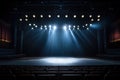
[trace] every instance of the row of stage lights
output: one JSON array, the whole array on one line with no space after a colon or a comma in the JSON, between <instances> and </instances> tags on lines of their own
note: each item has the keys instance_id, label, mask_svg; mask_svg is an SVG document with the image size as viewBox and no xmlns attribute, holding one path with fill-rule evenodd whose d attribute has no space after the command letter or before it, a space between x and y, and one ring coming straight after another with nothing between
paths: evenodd
<instances>
[{"instance_id":1,"label":"row of stage lights","mask_svg":"<svg viewBox=\"0 0 120 80\"><path fill-rule=\"evenodd\" d=\"M96 18L97 16L97 21L101 21L100 20L101 15L97 15ZM89 18L91 18L91 21L94 21L93 16L94 15L89 15ZM25 16L25 21L28 21L28 17L30 16L26 15ZM62 16L58 14L58 15L55 16L58 18L60 18ZM65 18L68 18L70 16L68 15L64 15ZM52 15L48 15L48 18L52 18ZM77 18L77 15L73 15L73 18ZM85 15L81 15L81 18L85 18ZM40 15L40 18L43 18L44 16L45 15ZM36 15L32 15L33 18L36 18ZM23 21L22 17L21 19L20 17L19 21Z\"/></svg>"},{"instance_id":2,"label":"row of stage lights","mask_svg":"<svg viewBox=\"0 0 120 80\"><path fill-rule=\"evenodd\" d=\"M36 24L31 25L33 24L29 24L29 26L33 26L31 28L31 30L37 29L44 30L56 30L57 28L61 28L61 27L57 27L56 25L47 25L49 26L45 25L43 26L42 24L39 28ZM62 29L67 30L80 30L80 26L78 25L65 25L63 26L62 26ZM91 24L86 24L81 27L83 28L89 30L89 27L93 25Z\"/></svg>"}]
</instances>

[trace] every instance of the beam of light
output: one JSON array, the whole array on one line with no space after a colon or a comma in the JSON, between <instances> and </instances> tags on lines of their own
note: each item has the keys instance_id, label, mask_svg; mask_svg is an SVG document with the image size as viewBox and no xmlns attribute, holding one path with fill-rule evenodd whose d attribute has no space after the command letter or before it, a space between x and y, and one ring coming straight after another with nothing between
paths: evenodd
<instances>
[{"instance_id":1,"label":"beam of light","mask_svg":"<svg viewBox=\"0 0 120 80\"><path fill-rule=\"evenodd\" d=\"M80 47L78 42L75 36L71 30L70 29L70 33L74 42L78 49ZM74 29L73 28L73 30L74 30Z\"/></svg>"},{"instance_id":2,"label":"beam of light","mask_svg":"<svg viewBox=\"0 0 120 80\"><path fill-rule=\"evenodd\" d=\"M48 64L57 65L68 65L77 63L79 60L78 58L66 57L51 57L49 58L42 58L41 60L46 63Z\"/></svg>"}]
</instances>

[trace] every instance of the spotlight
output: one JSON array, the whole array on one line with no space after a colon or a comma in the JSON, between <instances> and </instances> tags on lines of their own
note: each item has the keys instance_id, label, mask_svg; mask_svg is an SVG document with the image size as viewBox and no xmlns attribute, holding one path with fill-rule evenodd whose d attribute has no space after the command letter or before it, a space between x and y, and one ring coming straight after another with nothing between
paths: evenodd
<instances>
[{"instance_id":1,"label":"spotlight","mask_svg":"<svg viewBox=\"0 0 120 80\"><path fill-rule=\"evenodd\" d=\"M100 15L96 16L99 18L100 18Z\"/></svg>"},{"instance_id":2,"label":"spotlight","mask_svg":"<svg viewBox=\"0 0 120 80\"><path fill-rule=\"evenodd\" d=\"M92 15L89 15L90 18L92 18Z\"/></svg>"},{"instance_id":3,"label":"spotlight","mask_svg":"<svg viewBox=\"0 0 120 80\"><path fill-rule=\"evenodd\" d=\"M89 30L89 28L85 28L88 30Z\"/></svg>"},{"instance_id":4,"label":"spotlight","mask_svg":"<svg viewBox=\"0 0 120 80\"><path fill-rule=\"evenodd\" d=\"M92 24L89 25L92 26Z\"/></svg>"},{"instance_id":5,"label":"spotlight","mask_svg":"<svg viewBox=\"0 0 120 80\"><path fill-rule=\"evenodd\" d=\"M31 23L29 23L29 26L31 26Z\"/></svg>"},{"instance_id":6,"label":"spotlight","mask_svg":"<svg viewBox=\"0 0 120 80\"><path fill-rule=\"evenodd\" d=\"M35 28L32 27L31 29L33 30Z\"/></svg>"},{"instance_id":7,"label":"spotlight","mask_svg":"<svg viewBox=\"0 0 120 80\"><path fill-rule=\"evenodd\" d=\"M97 21L100 21L100 19L97 19Z\"/></svg>"},{"instance_id":8,"label":"spotlight","mask_svg":"<svg viewBox=\"0 0 120 80\"><path fill-rule=\"evenodd\" d=\"M68 27L64 26L63 29L66 30L67 28Z\"/></svg>"},{"instance_id":9,"label":"spotlight","mask_svg":"<svg viewBox=\"0 0 120 80\"><path fill-rule=\"evenodd\" d=\"M75 28L75 25L72 27Z\"/></svg>"},{"instance_id":10,"label":"spotlight","mask_svg":"<svg viewBox=\"0 0 120 80\"><path fill-rule=\"evenodd\" d=\"M78 16L75 15L72 17L76 18Z\"/></svg>"},{"instance_id":11,"label":"spotlight","mask_svg":"<svg viewBox=\"0 0 120 80\"><path fill-rule=\"evenodd\" d=\"M22 21L21 17L19 20L20 21Z\"/></svg>"},{"instance_id":12,"label":"spotlight","mask_svg":"<svg viewBox=\"0 0 120 80\"><path fill-rule=\"evenodd\" d=\"M81 18L84 18L84 15L81 15Z\"/></svg>"},{"instance_id":13,"label":"spotlight","mask_svg":"<svg viewBox=\"0 0 120 80\"><path fill-rule=\"evenodd\" d=\"M94 19L91 19L91 21L94 21Z\"/></svg>"},{"instance_id":14,"label":"spotlight","mask_svg":"<svg viewBox=\"0 0 120 80\"><path fill-rule=\"evenodd\" d=\"M34 27L36 24L33 24Z\"/></svg>"},{"instance_id":15,"label":"spotlight","mask_svg":"<svg viewBox=\"0 0 120 80\"><path fill-rule=\"evenodd\" d=\"M49 25L49 28L51 28L51 25Z\"/></svg>"},{"instance_id":16,"label":"spotlight","mask_svg":"<svg viewBox=\"0 0 120 80\"><path fill-rule=\"evenodd\" d=\"M51 15L48 15L49 18L51 18Z\"/></svg>"},{"instance_id":17,"label":"spotlight","mask_svg":"<svg viewBox=\"0 0 120 80\"><path fill-rule=\"evenodd\" d=\"M49 29L51 30L51 25L49 25Z\"/></svg>"},{"instance_id":18,"label":"spotlight","mask_svg":"<svg viewBox=\"0 0 120 80\"><path fill-rule=\"evenodd\" d=\"M88 26L88 24L85 24L85 26Z\"/></svg>"},{"instance_id":19,"label":"spotlight","mask_svg":"<svg viewBox=\"0 0 120 80\"><path fill-rule=\"evenodd\" d=\"M56 30L58 28L55 26L53 26L53 29Z\"/></svg>"},{"instance_id":20,"label":"spotlight","mask_svg":"<svg viewBox=\"0 0 120 80\"><path fill-rule=\"evenodd\" d=\"M28 19L25 19L25 21L28 21Z\"/></svg>"},{"instance_id":21,"label":"spotlight","mask_svg":"<svg viewBox=\"0 0 120 80\"><path fill-rule=\"evenodd\" d=\"M57 15L57 18L60 18L60 15Z\"/></svg>"},{"instance_id":22,"label":"spotlight","mask_svg":"<svg viewBox=\"0 0 120 80\"><path fill-rule=\"evenodd\" d=\"M37 16L33 15L33 19L34 18Z\"/></svg>"},{"instance_id":23,"label":"spotlight","mask_svg":"<svg viewBox=\"0 0 120 80\"><path fill-rule=\"evenodd\" d=\"M43 18L43 15L40 15L41 18Z\"/></svg>"},{"instance_id":24,"label":"spotlight","mask_svg":"<svg viewBox=\"0 0 120 80\"><path fill-rule=\"evenodd\" d=\"M40 29L42 30L44 28L41 27Z\"/></svg>"},{"instance_id":25,"label":"spotlight","mask_svg":"<svg viewBox=\"0 0 120 80\"><path fill-rule=\"evenodd\" d=\"M70 28L71 28L71 25L67 26Z\"/></svg>"},{"instance_id":26,"label":"spotlight","mask_svg":"<svg viewBox=\"0 0 120 80\"><path fill-rule=\"evenodd\" d=\"M86 26L83 25L82 27L84 28Z\"/></svg>"},{"instance_id":27,"label":"spotlight","mask_svg":"<svg viewBox=\"0 0 120 80\"><path fill-rule=\"evenodd\" d=\"M79 27L76 29L79 30Z\"/></svg>"},{"instance_id":28,"label":"spotlight","mask_svg":"<svg viewBox=\"0 0 120 80\"><path fill-rule=\"evenodd\" d=\"M65 15L65 18L68 18L68 15Z\"/></svg>"},{"instance_id":29,"label":"spotlight","mask_svg":"<svg viewBox=\"0 0 120 80\"><path fill-rule=\"evenodd\" d=\"M44 25L45 28L48 26Z\"/></svg>"},{"instance_id":30,"label":"spotlight","mask_svg":"<svg viewBox=\"0 0 120 80\"><path fill-rule=\"evenodd\" d=\"M25 15L26 18L28 18L28 15Z\"/></svg>"},{"instance_id":31,"label":"spotlight","mask_svg":"<svg viewBox=\"0 0 120 80\"><path fill-rule=\"evenodd\" d=\"M39 26L35 25L36 28Z\"/></svg>"}]
</instances>

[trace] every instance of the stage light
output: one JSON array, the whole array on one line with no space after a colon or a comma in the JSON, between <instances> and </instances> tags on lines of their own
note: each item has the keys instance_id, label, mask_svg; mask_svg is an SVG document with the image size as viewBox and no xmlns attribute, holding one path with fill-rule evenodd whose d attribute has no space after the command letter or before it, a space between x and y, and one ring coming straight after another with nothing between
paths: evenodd
<instances>
[{"instance_id":1,"label":"stage light","mask_svg":"<svg viewBox=\"0 0 120 80\"><path fill-rule=\"evenodd\" d=\"M64 26L63 29L66 30L67 28L67 26Z\"/></svg>"},{"instance_id":2,"label":"stage light","mask_svg":"<svg viewBox=\"0 0 120 80\"><path fill-rule=\"evenodd\" d=\"M65 15L65 18L68 18L68 15Z\"/></svg>"},{"instance_id":3,"label":"stage light","mask_svg":"<svg viewBox=\"0 0 120 80\"><path fill-rule=\"evenodd\" d=\"M89 25L92 26L92 24Z\"/></svg>"},{"instance_id":4,"label":"stage light","mask_svg":"<svg viewBox=\"0 0 120 80\"><path fill-rule=\"evenodd\" d=\"M97 21L100 21L100 19L97 19Z\"/></svg>"},{"instance_id":5,"label":"stage light","mask_svg":"<svg viewBox=\"0 0 120 80\"><path fill-rule=\"evenodd\" d=\"M100 18L100 15L96 16L99 18Z\"/></svg>"},{"instance_id":6,"label":"stage light","mask_svg":"<svg viewBox=\"0 0 120 80\"><path fill-rule=\"evenodd\" d=\"M72 27L75 28L75 25Z\"/></svg>"},{"instance_id":7,"label":"stage light","mask_svg":"<svg viewBox=\"0 0 120 80\"><path fill-rule=\"evenodd\" d=\"M44 25L45 28L48 26Z\"/></svg>"},{"instance_id":8,"label":"stage light","mask_svg":"<svg viewBox=\"0 0 120 80\"><path fill-rule=\"evenodd\" d=\"M67 26L70 28L71 28L71 25Z\"/></svg>"},{"instance_id":9,"label":"stage light","mask_svg":"<svg viewBox=\"0 0 120 80\"><path fill-rule=\"evenodd\" d=\"M34 18L37 16L33 15L33 19Z\"/></svg>"},{"instance_id":10,"label":"stage light","mask_svg":"<svg viewBox=\"0 0 120 80\"><path fill-rule=\"evenodd\" d=\"M58 28L54 25L53 28L55 30Z\"/></svg>"},{"instance_id":11,"label":"stage light","mask_svg":"<svg viewBox=\"0 0 120 80\"><path fill-rule=\"evenodd\" d=\"M29 26L31 26L31 23L29 23Z\"/></svg>"},{"instance_id":12,"label":"stage light","mask_svg":"<svg viewBox=\"0 0 120 80\"><path fill-rule=\"evenodd\" d=\"M28 18L28 15L25 15L26 18Z\"/></svg>"},{"instance_id":13,"label":"stage light","mask_svg":"<svg viewBox=\"0 0 120 80\"><path fill-rule=\"evenodd\" d=\"M72 17L76 18L78 16L75 15Z\"/></svg>"},{"instance_id":14,"label":"stage light","mask_svg":"<svg viewBox=\"0 0 120 80\"><path fill-rule=\"evenodd\" d=\"M31 29L33 30L35 28L32 27Z\"/></svg>"},{"instance_id":15,"label":"stage light","mask_svg":"<svg viewBox=\"0 0 120 80\"><path fill-rule=\"evenodd\" d=\"M44 28L41 27L40 29L42 30Z\"/></svg>"},{"instance_id":16,"label":"stage light","mask_svg":"<svg viewBox=\"0 0 120 80\"><path fill-rule=\"evenodd\" d=\"M79 30L79 27L76 29Z\"/></svg>"},{"instance_id":17,"label":"stage light","mask_svg":"<svg viewBox=\"0 0 120 80\"><path fill-rule=\"evenodd\" d=\"M49 29L50 28L53 26L49 25Z\"/></svg>"},{"instance_id":18,"label":"stage light","mask_svg":"<svg viewBox=\"0 0 120 80\"><path fill-rule=\"evenodd\" d=\"M43 18L43 15L40 15L41 18Z\"/></svg>"},{"instance_id":19,"label":"stage light","mask_svg":"<svg viewBox=\"0 0 120 80\"><path fill-rule=\"evenodd\" d=\"M57 18L60 18L60 15L57 15Z\"/></svg>"},{"instance_id":20,"label":"stage light","mask_svg":"<svg viewBox=\"0 0 120 80\"><path fill-rule=\"evenodd\" d=\"M91 19L91 21L94 21L94 19Z\"/></svg>"},{"instance_id":21,"label":"stage light","mask_svg":"<svg viewBox=\"0 0 120 80\"><path fill-rule=\"evenodd\" d=\"M28 21L28 19L25 19L25 21Z\"/></svg>"},{"instance_id":22,"label":"stage light","mask_svg":"<svg viewBox=\"0 0 120 80\"><path fill-rule=\"evenodd\" d=\"M90 18L92 18L92 15L89 15Z\"/></svg>"},{"instance_id":23,"label":"stage light","mask_svg":"<svg viewBox=\"0 0 120 80\"><path fill-rule=\"evenodd\" d=\"M49 18L51 18L51 15L48 15Z\"/></svg>"},{"instance_id":24,"label":"stage light","mask_svg":"<svg viewBox=\"0 0 120 80\"><path fill-rule=\"evenodd\" d=\"M36 24L33 24L34 27Z\"/></svg>"},{"instance_id":25,"label":"stage light","mask_svg":"<svg viewBox=\"0 0 120 80\"><path fill-rule=\"evenodd\" d=\"M85 26L88 26L88 24L85 24Z\"/></svg>"},{"instance_id":26,"label":"stage light","mask_svg":"<svg viewBox=\"0 0 120 80\"><path fill-rule=\"evenodd\" d=\"M84 18L84 15L81 15L81 18Z\"/></svg>"},{"instance_id":27,"label":"stage light","mask_svg":"<svg viewBox=\"0 0 120 80\"><path fill-rule=\"evenodd\" d=\"M36 28L39 26L35 25Z\"/></svg>"},{"instance_id":28,"label":"stage light","mask_svg":"<svg viewBox=\"0 0 120 80\"><path fill-rule=\"evenodd\" d=\"M19 20L20 21L22 21L21 17Z\"/></svg>"},{"instance_id":29,"label":"stage light","mask_svg":"<svg viewBox=\"0 0 120 80\"><path fill-rule=\"evenodd\" d=\"M84 28L86 26L83 25L82 27Z\"/></svg>"},{"instance_id":30,"label":"stage light","mask_svg":"<svg viewBox=\"0 0 120 80\"><path fill-rule=\"evenodd\" d=\"M85 28L88 30L89 30L89 28Z\"/></svg>"}]
</instances>

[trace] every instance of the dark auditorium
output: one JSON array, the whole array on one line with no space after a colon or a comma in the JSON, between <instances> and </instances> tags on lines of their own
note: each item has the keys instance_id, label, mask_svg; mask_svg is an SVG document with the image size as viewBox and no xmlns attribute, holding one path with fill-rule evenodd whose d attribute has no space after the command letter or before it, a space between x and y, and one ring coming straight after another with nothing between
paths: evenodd
<instances>
[{"instance_id":1,"label":"dark auditorium","mask_svg":"<svg viewBox=\"0 0 120 80\"><path fill-rule=\"evenodd\" d=\"M0 0L0 80L58 80L120 80L120 4L119 0Z\"/></svg>"}]
</instances>

